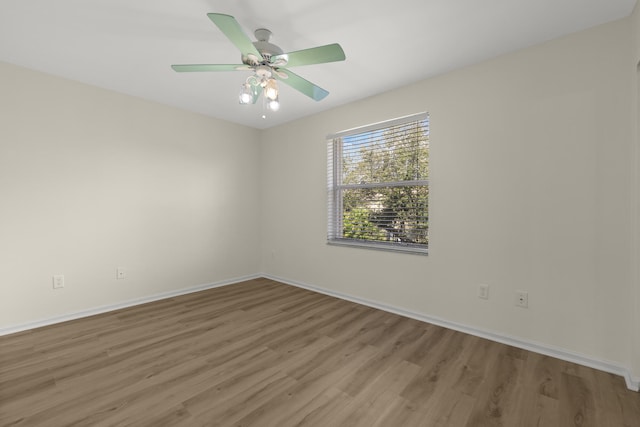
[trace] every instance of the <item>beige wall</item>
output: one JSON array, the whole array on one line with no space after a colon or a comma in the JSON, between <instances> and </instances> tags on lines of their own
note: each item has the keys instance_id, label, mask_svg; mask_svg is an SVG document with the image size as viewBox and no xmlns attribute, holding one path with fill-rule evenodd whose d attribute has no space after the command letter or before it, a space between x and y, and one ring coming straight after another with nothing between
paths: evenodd
<instances>
[{"instance_id":1,"label":"beige wall","mask_svg":"<svg viewBox=\"0 0 640 427\"><path fill-rule=\"evenodd\" d=\"M262 191L263 273L274 276L491 332L573 352L628 367L633 363L631 337L638 334L633 325L631 179L633 172L633 123L628 62L631 45L629 20L622 20L511 54L264 132L262 136ZM326 134L420 111L431 113L431 173L430 254L426 257L326 245ZM524 309L514 306L515 290L528 291L530 308ZM490 300L477 299L477 285L490 284Z\"/></svg>"},{"instance_id":2,"label":"beige wall","mask_svg":"<svg viewBox=\"0 0 640 427\"><path fill-rule=\"evenodd\" d=\"M632 27L633 53L632 60L628 65L635 74L632 79L632 83L634 88L631 93L635 95L635 101L632 106L634 109L635 125L635 158L636 162L635 167L635 186L632 193L635 197L634 205L635 209L635 239L633 258L635 261L635 275L633 284L635 289L635 316L633 340L634 342L633 365L633 370L640 383L640 268L640 3L637 3L633 13L630 18Z\"/></svg>"},{"instance_id":3,"label":"beige wall","mask_svg":"<svg viewBox=\"0 0 640 427\"><path fill-rule=\"evenodd\" d=\"M259 168L258 131L16 67L0 63L1 94L0 99L0 250L0 327L26 323L186 288L254 274L259 270L258 188ZM52 290L52 274L65 274L66 286L63 290ZM115 280L116 267L123 267L127 275L126 280Z\"/></svg>"}]
</instances>

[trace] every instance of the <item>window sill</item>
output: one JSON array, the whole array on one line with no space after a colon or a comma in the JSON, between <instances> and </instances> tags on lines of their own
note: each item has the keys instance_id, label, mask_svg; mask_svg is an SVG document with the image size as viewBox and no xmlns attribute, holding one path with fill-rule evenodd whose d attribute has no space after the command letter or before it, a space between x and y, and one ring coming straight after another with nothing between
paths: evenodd
<instances>
[{"instance_id":1,"label":"window sill","mask_svg":"<svg viewBox=\"0 0 640 427\"><path fill-rule=\"evenodd\" d=\"M428 248L417 247L413 246L396 244L391 244L371 242L366 242L347 239L334 239L326 241L328 245L337 246L355 247L359 248L376 250L389 252L406 253L417 255L428 255Z\"/></svg>"}]
</instances>

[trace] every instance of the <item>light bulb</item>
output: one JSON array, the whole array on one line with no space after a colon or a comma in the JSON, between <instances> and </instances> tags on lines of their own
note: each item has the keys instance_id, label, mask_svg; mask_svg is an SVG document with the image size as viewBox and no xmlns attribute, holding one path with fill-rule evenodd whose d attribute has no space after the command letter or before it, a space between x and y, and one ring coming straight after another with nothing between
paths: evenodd
<instances>
[{"instance_id":1,"label":"light bulb","mask_svg":"<svg viewBox=\"0 0 640 427\"><path fill-rule=\"evenodd\" d=\"M251 87L250 85L246 83L242 85L239 97L239 103L242 104L248 104L253 100L253 96L252 92Z\"/></svg>"},{"instance_id":2,"label":"light bulb","mask_svg":"<svg viewBox=\"0 0 640 427\"><path fill-rule=\"evenodd\" d=\"M272 111L278 111L280 106L278 99L277 98L273 100L270 100L268 103L268 108Z\"/></svg>"},{"instance_id":3,"label":"light bulb","mask_svg":"<svg viewBox=\"0 0 640 427\"><path fill-rule=\"evenodd\" d=\"M276 100L278 96L278 89L276 80L272 78L271 78L269 79L268 79L264 88L264 93L265 97L271 100Z\"/></svg>"}]
</instances>

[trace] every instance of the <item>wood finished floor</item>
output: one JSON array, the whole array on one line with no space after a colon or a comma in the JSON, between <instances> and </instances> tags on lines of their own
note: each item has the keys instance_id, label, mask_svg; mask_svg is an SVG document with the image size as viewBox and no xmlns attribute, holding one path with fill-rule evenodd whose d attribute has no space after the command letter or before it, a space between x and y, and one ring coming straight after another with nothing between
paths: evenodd
<instances>
[{"instance_id":1,"label":"wood finished floor","mask_svg":"<svg viewBox=\"0 0 640 427\"><path fill-rule=\"evenodd\" d=\"M323 426L598 426L640 426L640 394L627 390L621 377L337 299L264 279L259 279L19 333L0 338L0 426Z\"/></svg>"}]
</instances>

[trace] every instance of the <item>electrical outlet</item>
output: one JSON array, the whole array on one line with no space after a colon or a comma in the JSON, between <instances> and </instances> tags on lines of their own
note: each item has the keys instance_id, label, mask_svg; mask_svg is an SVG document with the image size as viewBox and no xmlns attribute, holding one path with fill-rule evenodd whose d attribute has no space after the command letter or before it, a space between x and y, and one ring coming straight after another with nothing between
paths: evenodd
<instances>
[{"instance_id":1,"label":"electrical outlet","mask_svg":"<svg viewBox=\"0 0 640 427\"><path fill-rule=\"evenodd\" d=\"M528 293L523 291L516 291L516 306L524 308L528 308Z\"/></svg>"},{"instance_id":2,"label":"electrical outlet","mask_svg":"<svg viewBox=\"0 0 640 427\"><path fill-rule=\"evenodd\" d=\"M64 275L53 275L53 289L57 289L64 288Z\"/></svg>"},{"instance_id":3,"label":"electrical outlet","mask_svg":"<svg viewBox=\"0 0 640 427\"><path fill-rule=\"evenodd\" d=\"M126 278L126 274L124 269L122 268L117 268L116 271L116 279L121 280Z\"/></svg>"},{"instance_id":4,"label":"electrical outlet","mask_svg":"<svg viewBox=\"0 0 640 427\"><path fill-rule=\"evenodd\" d=\"M484 284L480 284L478 288L478 298L484 299L488 299L489 297L489 285Z\"/></svg>"}]
</instances>

